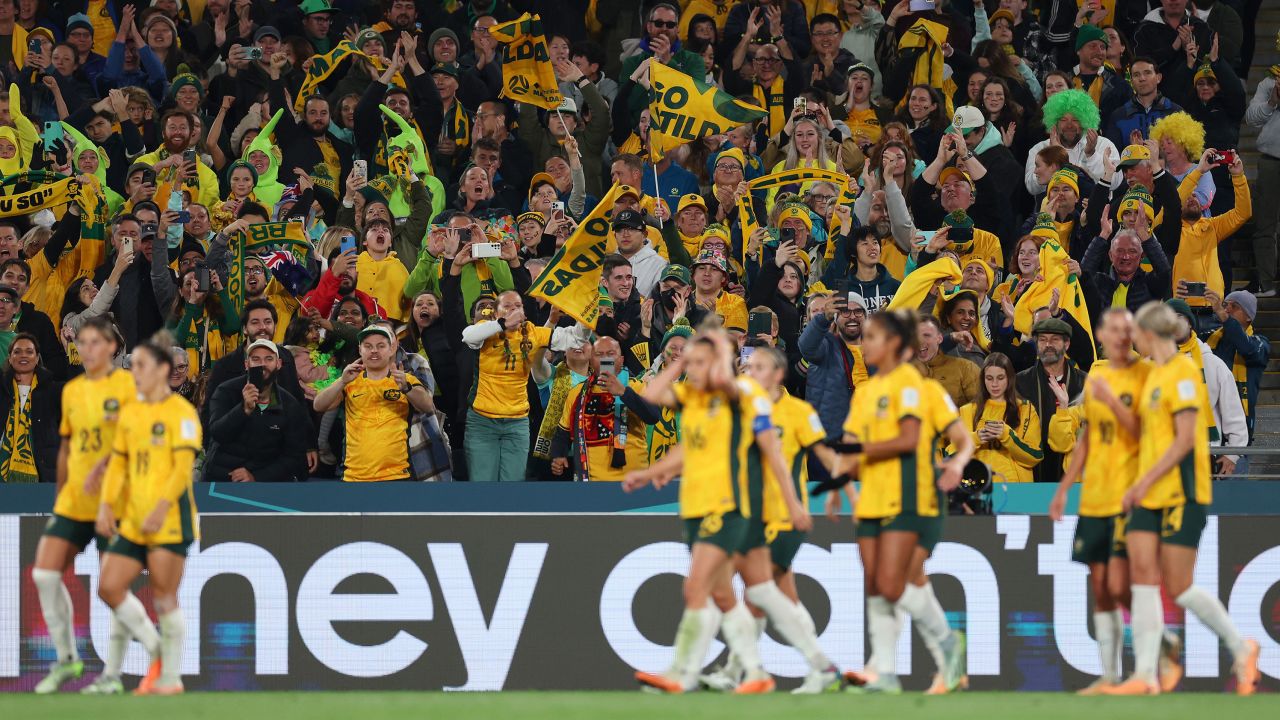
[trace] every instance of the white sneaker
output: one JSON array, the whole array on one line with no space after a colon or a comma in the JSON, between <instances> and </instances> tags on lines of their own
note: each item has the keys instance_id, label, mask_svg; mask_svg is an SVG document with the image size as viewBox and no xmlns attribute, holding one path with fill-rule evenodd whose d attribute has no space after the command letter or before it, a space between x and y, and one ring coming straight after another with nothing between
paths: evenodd
<instances>
[{"instance_id":1,"label":"white sneaker","mask_svg":"<svg viewBox=\"0 0 1280 720\"><path fill-rule=\"evenodd\" d=\"M710 672L699 676L699 684L706 689L721 692L733 692L741 682L741 677L735 673L731 673L726 666L714 667Z\"/></svg>"},{"instance_id":2,"label":"white sneaker","mask_svg":"<svg viewBox=\"0 0 1280 720\"><path fill-rule=\"evenodd\" d=\"M965 633L957 630L952 632L953 641L945 656L946 665L942 673L948 692L952 692L962 689L962 685L967 686L967 656L966 652L967 642Z\"/></svg>"},{"instance_id":3,"label":"white sneaker","mask_svg":"<svg viewBox=\"0 0 1280 720\"><path fill-rule=\"evenodd\" d=\"M59 690L63 684L82 677L84 666L83 660L78 660L54 663L50 668L50 672L36 684L34 691L37 694L50 694Z\"/></svg>"},{"instance_id":4,"label":"white sneaker","mask_svg":"<svg viewBox=\"0 0 1280 720\"><path fill-rule=\"evenodd\" d=\"M1267 290L1262 290L1254 294L1256 298L1269 298L1277 296L1277 290L1274 288Z\"/></svg>"},{"instance_id":5,"label":"white sneaker","mask_svg":"<svg viewBox=\"0 0 1280 720\"><path fill-rule=\"evenodd\" d=\"M93 683L81 689L81 694L94 695L116 695L124 693L124 687L120 679L111 677L104 674L99 676Z\"/></svg>"},{"instance_id":6,"label":"white sneaker","mask_svg":"<svg viewBox=\"0 0 1280 720\"><path fill-rule=\"evenodd\" d=\"M839 690L842 684L842 677L834 665L824 670L818 671L811 671L800 686L793 690L791 694L799 695L810 694L822 694Z\"/></svg>"}]
</instances>

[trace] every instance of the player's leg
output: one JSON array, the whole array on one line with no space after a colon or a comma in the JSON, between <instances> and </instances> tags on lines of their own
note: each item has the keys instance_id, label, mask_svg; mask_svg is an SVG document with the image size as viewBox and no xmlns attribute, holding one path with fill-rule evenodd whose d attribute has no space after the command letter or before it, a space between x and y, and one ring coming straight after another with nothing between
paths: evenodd
<instances>
[{"instance_id":1,"label":"player's leg","mask_svg":"<svg viewBox=\"0 0 1280 720\"><path fill-rule=\"evenodd\" d=\"M895 611L904 591L912 554L918 542L918 532L912 530L885 529L881 532L876 544L875 588L877 601L874 613L869 600L868 609L870 630L877 660L876 672L880 677L863 687L871 692L900 693L901 689L896 674L896 646L901 627L901 623Z\"/></svg>"},{"instance_id":2,"label":"player's leg","mask_svg":"<svg viewBox=\"0 0 1280 720\"><path fill-rule=\"evenodd\" d=\"M796 604L779 589L773 578L773 566L769 547L755 547L747 553L740 567L740 572L746 585L746 596L749 602L764 611L769 620L787 642L804 656L810 667L810 673L805 682L807 692L818 692L838 682L839 674L834 665L822 650L814 633L801 614Z\"/></svg>"},{"instance_id":3,"label":"player's leg","mask_svg":"<svg viewBox=\"0 0 1280 720\"><path fill-rule=\"evenodd\" d=\"M128 630L119 619L116 614L112 612L109 626L107 651L103 658L104 664L102 673L91 683L80 690L82 694L100 695L105 694L111 695L124 693L124 689L121 677L123 663L132 637ZM100 569L108 555L106 551L108 542L106 538L98 536L95 541L99 553Z\"/></svg>"},{"instance_id":4,"label":"player's leg","mask_svg":"<svg viewBox=\"0 0 1280 720\"><path fill-rule=\"evenodd\" d=\"M63 580L63 575L78 553L92 536L92 524L88 525L87 535L82 542L54 534L60 528L78 524L56 515L51 518L44 534L38 544L32 576L48 632L58 657L50 668L50 673L35 686L36 694L46 694L54 692L67 682L77 679L83 674L83 663L77 650L73 625L74 611L70 594Z\"/></svg>"},{"instance_id":5,"label":"player's leg","mask_svg":"<svg viewBox=\"0 0 1280 720\"><path fill-rule=\"evenodd\" d=\"M888 666L891 673L896 661L896 636L886 645L886 641L897 621L893 618L894 606L883 599L876 585L880 525L878 520L864 520L857 524L857 541L864 574L864 592L866 599L866 618L869 652L862 671L847 671L844 678L855 686L865 686L877 682L886 663L885 652L889 654Z\"/></svg>"},{"instance_id":6,"label":"player's leg","mask_svg":"<svg viewBox=\"0 0 1280 720\"><path fill-rule=\"evenodd\" d=\"M160 636L140 600L130 592L130 586L141 573L146 561L145 548L136 544L117 534L108 545L100 572L98 595L112 610L113 614L126 629L131 637L138 640L145 648L152 660L149 669L139 688L149 688L158 677L161 669L160 658Z\"/></svg>"},{"instance_id":7,"label":"player's leg","mask_svg":"<svg viewBox=\"0 0 1280 720\"><path fill-rule=\"evenodd\" d=\"M1237 693L1243 695L1253 694L1258 680L1258 667L1259 645L1255 640L1243 640L1219 598L1192 584L1197 548L1193 546L1175 543L1178 538L1174 537L1160 547L1160 569L1166 589L1179 606L1192 613L1218 636L1234 658L1233 669L1237 676ZM1192 518L1184 516L1184 523L1196 522ZM1187 514L1191 515L1191 506L1187 506ZM1196 542L1200 532L1196 530Z\"/></svg>"},{"instance_id":8,"label":"player's leg","mask_svg":"<svg viewBox=\"0 0 1280 720\"><path fill-rule=\"evenodd\" d=\"M1128 561L1132 583L1131 619L1135 660L1134 672L1127 681L1101 689L1104 694L1137 695L1159 694L1161 688L1157 683L1157 668L1164 625L1160 586L1160 572L1158 559L1160 542L1158 524L1152 521L1152 511L1135 507L1126 537Z\"/></svg>"},{"instance_id":9,"label":"player's leg","mask_svg":"<svg viewBox=\"0 0 1280 720\"><path fill-rule=\"evenodd\" d=\"M1080 692L1084 694L1093 694L1102 687L1120 682L1120 654L1123 644L1123 617L1116 600L1112 594L1108 580L1109 562L1094 561L1088 563L1090 585L1094 599L1093 608L1093 617L1095 634L1099 649L1102 673L1097 681Z\"/></svg>"},{"instance_id":10,"label":"player's leg","mask_svg":"<svg viewBox=\"0 0 1280 720\"><path fill-rule=\"evenodd\" d=\"M723 666L712 668L699 676L699 683L705 688L722 692L729 692L735 689L741 682L744 671L741 661L731 649ZM733 563L728 563L719 574L714 584L712 592L712 601L719 612L722 635L725 614L730 612L739 603L732 586L732 581L735 571ZM757 638L763 630L763 618L757 624Z\"/></svg>"},{"instance_id":11,"label":"player's leg","mask_svg":"<svg viewBox=\"0 0 1280 720\"><path fill-rule=\"evenodd\" d=\"M162 695L182 693L181 665L186 629L184 615L178 603L178 590L184 572L186 559L185 547L181 553L164 546L150 547L147 556L154 602L161 631L161 674L150 692Z\"/></svg>"},{"instance_id":12,"label":"player's leg","mask_svg":"<svg viewBox=\"0 0 1280 720\"><path fill-rule=\"evenodd\" d=\"M910 616L938 670L933 682L926 694L943 694L967 685L963 636L951 628L924 569L924 564L930 553L924 546L917 545L913 553L907 581L897 608Z\"/></svg>"}]
</instances>

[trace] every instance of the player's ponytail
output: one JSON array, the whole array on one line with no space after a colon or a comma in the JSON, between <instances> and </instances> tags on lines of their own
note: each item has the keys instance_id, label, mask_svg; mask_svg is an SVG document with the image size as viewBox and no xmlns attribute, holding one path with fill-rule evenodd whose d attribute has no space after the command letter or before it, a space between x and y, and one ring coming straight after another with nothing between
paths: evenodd
<instances>
[{"instance_id":1,"label":"player's ponytail","mask_svg":"<svg viewBox=\"0 0 1280 720\"><path fill-rule=\"evenodd\" d=\"M885 310L871 315L869 322L874 322L890 335L897 337L900 343L897 352L899 359L908 359L915 356L919 350L919 343L917 329L918 322L916 312L910 309Z\"/></svg>"},{"instance_id":2,"label":"player's ponytail","mask_svg":"<svg viewBox=\"0 0 1280 720\"><path fill-rule=\"evenodd\" d=\"M165 330L160 330L149 338L137 345L136 349L148 353L156 363L172 369L174 363L172 349L176 344L172 334Z\"/></svg>"}]
</instances>

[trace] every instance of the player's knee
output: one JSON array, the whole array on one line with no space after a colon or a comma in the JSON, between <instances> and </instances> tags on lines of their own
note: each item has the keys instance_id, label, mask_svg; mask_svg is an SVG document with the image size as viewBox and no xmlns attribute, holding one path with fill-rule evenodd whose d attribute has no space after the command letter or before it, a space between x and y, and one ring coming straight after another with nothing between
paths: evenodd
<instances>
[{"instance_id":1,"label":"player's knee","mask_svg":"<svg viewBox=\"0 0 1280 720\"><path fill-rule=\"evenodd\" d=\"M153 596L153 603L157 614L162 615L170 613L178 608L178 599L176 593L166 593Z\"/></svg>"},{"instance_id":2,"label":"player's knee","mask_svg":"<svg viewBox=\"0 0 1280 720\"><path fill-rule=\"evenodd\" d=\"M889 603L896 603L901 597L905 589L905 579L902 577L882 576L877 578L876 583L878 594L886 599Z\"/></svg>"},{"instance_id":3,"label":"player's knee","mask_svg":"<svg viewBox=\"0 0 1280 720\"><path fill-rule=\"evenodd\" d=\"M113 584L106 582L99 583L98 593L98 597L111 608L116 608L123 602L126 592L123 586L117 587Z\"/></svg>"}]
</instances>

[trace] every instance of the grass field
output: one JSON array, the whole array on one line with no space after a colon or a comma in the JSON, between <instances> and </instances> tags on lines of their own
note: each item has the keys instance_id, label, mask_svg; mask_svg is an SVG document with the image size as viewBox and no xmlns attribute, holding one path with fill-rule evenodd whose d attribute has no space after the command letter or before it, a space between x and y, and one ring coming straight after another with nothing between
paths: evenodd
<instances>
[{"instance_id":1,"label":"grass field","mask_svg":"<svg viewBox=\"0 0 1280 720\"><path fill-rule=\"evenodd\" d=\"M189 718L225 718L285 720L368 720L440 717L456 720L505 718L565 720L654 720L713 720L717 718L776 720L791 717L822 718L848 716L902 720L987 720L994 718L1053 720L1158 718L1165 720L1220 718L1280 718L1280 694L1241 698L1229 695L1180 693L1153 698L1083 698L1061 693L968 693L945 697L926 697L916 694L891 697L840 695L796 697L781 693L754 697L735 697L701 693L682 697L662 697L633 692L509 692L486 694L415 693L411 692L287 693L258 692L254 693L196 693L174 698L94 698L68 694L51 697L0 695L0 718L48 720L138 720L150 717Z\"/></svg>"}]
</instances>

